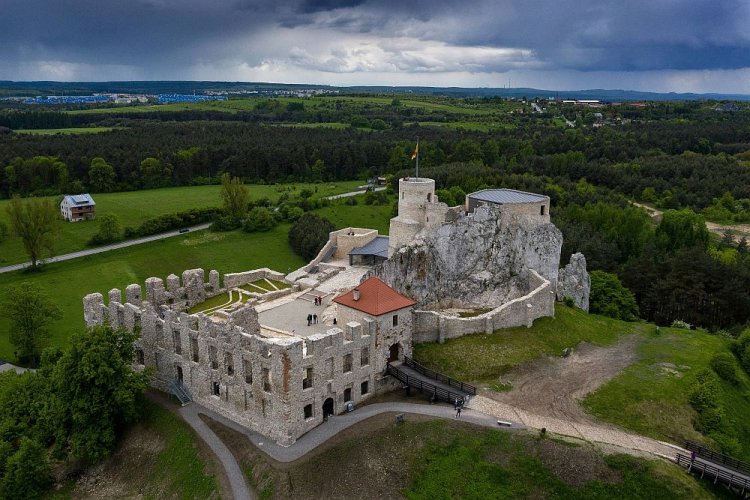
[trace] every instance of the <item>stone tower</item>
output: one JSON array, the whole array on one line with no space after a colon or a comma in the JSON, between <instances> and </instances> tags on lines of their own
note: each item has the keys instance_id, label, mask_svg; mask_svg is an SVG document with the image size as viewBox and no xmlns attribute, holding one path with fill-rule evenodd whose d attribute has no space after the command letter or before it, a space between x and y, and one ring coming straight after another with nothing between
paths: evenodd
<instances>
[{"instance_id":1,"label":"stone tower","mask_svg":"<svg viewBox=\"0 0 750 500\"><path fill-rule=\"evenodd\" d=\"M425 229L433 230L439 228L444 220L449 207L444 203L440 203L435 193L435 181L427 178L400 178L399 183L398 215L390 220L389 239L389 258L402 247L410 243L418 233Z\"/></svg>"}]
</instances>

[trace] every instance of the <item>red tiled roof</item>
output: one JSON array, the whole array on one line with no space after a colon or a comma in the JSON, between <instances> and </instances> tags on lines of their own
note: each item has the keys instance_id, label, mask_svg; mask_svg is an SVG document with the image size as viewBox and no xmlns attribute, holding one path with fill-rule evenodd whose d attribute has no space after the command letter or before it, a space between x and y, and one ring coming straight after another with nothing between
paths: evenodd
<instances>
[{"instance_id":1,"label":"red tiled roof","mask_svg":"<svg viewBox=\"0 0 750 500\"><path fill-rule=\"evenodd\" d=\"M354 291L352 290L334 299L334 302L338 303L374 316L377 316L417 304L416 302L398 293L378 278L372 277L356 287L360 293L360 298L356 302L354 299Z\"/></svg>"}]
</instances>

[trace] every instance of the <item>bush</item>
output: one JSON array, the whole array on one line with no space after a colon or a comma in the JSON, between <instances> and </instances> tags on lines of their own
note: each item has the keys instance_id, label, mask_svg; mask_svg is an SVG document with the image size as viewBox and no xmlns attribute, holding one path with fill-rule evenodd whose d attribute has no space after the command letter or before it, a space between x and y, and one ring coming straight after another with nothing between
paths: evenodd
<instances>
[{"instance_id":1,"label":"bush","mask_svg":"<svg viewBox=\"0 0 750 500\"><path fill-rule=\"evenodd\" d=\"M590 312L596 314L600 314L617 319L628 321L633 321L638 318L639 312L635 297L631 291L624 287L616 275L600 271L593 271L590 273L591 279Z\"/></svg>"},{"instance_id":2,"label":"bush","mask_svg":"<svg viewBox=\"0 0 750 500\"><path fill-rule=\"evenodd\" d=\"M697 373L697 380L693 388L689 397L690 404L699 414L709 409L717 408L721 406L723 392L718 377L714 372L707 369L704 369Z\"/></svg>"},{"instance_id":3,"label":"bush","mask_svg":"<svg viewBox=\"0 0 750 500\"><path fill-rule=\"evenodd\" d=\"M691 330L693 327L693 325L684 321L680 320L674 320L671 325L672 328L683 329Z\"/></svg>"},{"instance_id":4,"label":"bush","mask_svg":"<svg viewBox=\"0 0 750 500\"><path fill-rule=\"evenodd\" d=\"M6 472L2 485L3 498L24 499L40 498L44 489L52 482L50 471L45 458L46 452L41 444L26 437L22 437L18 451L7 459Z\"/></svg>"},{"instance_id":5,"label":"bush","mask_svg":"<svg viewBox=\"0 0 750 500\"><path fill-rule=\"evenodd\" d=\"M274 227L277 223L270 211L268 209L261 207L256 207L251 210L243 221L242 226L244 230L248 232L261 231L267 231Z\"/></svg>"},{"instance_id":6,"label":"bush","mask_svg":"<svg viewBox=\"0 0 750 500\"><path fill-rule=\"evenodd\" d=\"M345 197L345 202L344 202L346 205L355 206L358 204L358 201L355 196Z\"/></svg>"},{"instance_id":7,"label":"bush","mask_svg":"<svg viewBox=\"0 0 750 500\"><path fill-rule=\"evenodd\" d=\"M326 218L313 213L305 213L292 227L289 232L288 237L289 242L293 250L299 255L308 261L313 259L327 242L329 237L330 232L335 230L334 224Z\"/></svg>"},{"instance_id":8,"label":"bush","mask_svg":"<svg viewBox=\"0 0 750 500\"><path fill-rule=\"evenodd\" d=\"M99 227L98 231L89 241L89 245L96 245L114 242L120 240L122 237L123 232L119 218L115 213L104 213L99 218Z\"/></svg>"},{"instance_id":9,"label":"bush","mask_svg":"<svg viewBox=\"0 0 750 500\"><path fill-rule=\"evenodd\" d=\"M242 225L242 221L232 216L228 215L221 215L216 218L214 222L210 225L211 230L218 231L230 231L238 228Z\"/></svg>"},{"instance_id":10,"label":"bush","mask_svg":"<svg viewBox=\"0 0 750 500\"><path fill-rule=\"evenodd\" d=\"M137 227L126 227L124 231L125 238L130 238L142 236L147 236L211 221L222 211L217 207L210 207L201 209L192 209L185 211L173 213L146 219ZM235 227L239 227L239 222Z\"/></svg>"},{"instance_id":11,"label":"bush","mask_svg":"<svg viewBox=\"0 0 750 500\"><path fill-rule=\"evenodd\" d=\"M739 380L734 358L731 354L724 352L717 354L710 360L709 365L714 372L721 378L735 385L739 383Z\"/></svg>"}]
</instances>

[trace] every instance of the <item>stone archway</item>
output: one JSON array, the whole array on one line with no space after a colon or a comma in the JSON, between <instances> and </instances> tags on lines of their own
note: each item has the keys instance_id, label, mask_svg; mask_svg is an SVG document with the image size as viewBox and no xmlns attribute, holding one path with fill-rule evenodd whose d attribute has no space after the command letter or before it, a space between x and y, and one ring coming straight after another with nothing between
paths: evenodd
<instances>
[{"instance_id":1,"label":"stone archway","mask_svg":"<svg viewBox=\"0 0 750 500\"><path fill-rule=\"evenodd\" d=\"M391 345L387 353L387 362L391 363L402 359L403 350L401 344L397 342Z\"/></svg>"},{"instance_id":2,"label":"stone archway","mask_svg":"<svg viewBox=\"0 0 750 500\"><path fill-rule=\"evenodd\" d=\"M334 413L334 400L331 398L327 398L324 402L322 407L323 411L323 418L327 418L329 415L333 415Z\"/></svg>"}]
</instances>

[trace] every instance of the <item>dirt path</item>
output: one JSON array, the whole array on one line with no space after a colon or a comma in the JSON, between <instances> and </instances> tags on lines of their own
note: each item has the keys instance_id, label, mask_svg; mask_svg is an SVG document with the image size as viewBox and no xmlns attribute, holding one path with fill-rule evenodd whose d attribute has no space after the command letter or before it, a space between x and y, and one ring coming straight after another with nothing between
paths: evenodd
<instances>
[{"instance_id":1,"label":"dirt path","mask_svg":"<svg viewBox=\"0 0 750 500\"><path fill-rule=\"evenodd\" d=\"M740 234L733 234L733 239L735 243L738 243L742 237L750 237L750 224L744 224L724 225L706 221L706 226L709 232L716 234L723 237L724 234L727 230L739 233ZM645 209L654 220L658 221L662 219L663 212L653 207L635 202L631 202L632 205Z\"/></svg>"},{"instance_id":2,"label":"dirt path","mask_svg":"<svg viewBox=\"0 0 750 500\"><path fill-rule=\"evenodd\" d=\"M616 376L625 368L637 360L636 349L639 337L634 334L621 339L615 344L605 347L583 343L576 347L571 355L565 358L541 358L519 366L503 377L503 381L511 384L514 389L506 393L490 393L485 396L539 415L549 416L579 423L598 423L594 419L585 413L577 403L585 396Z\"/></svg>"}]
</instances>

